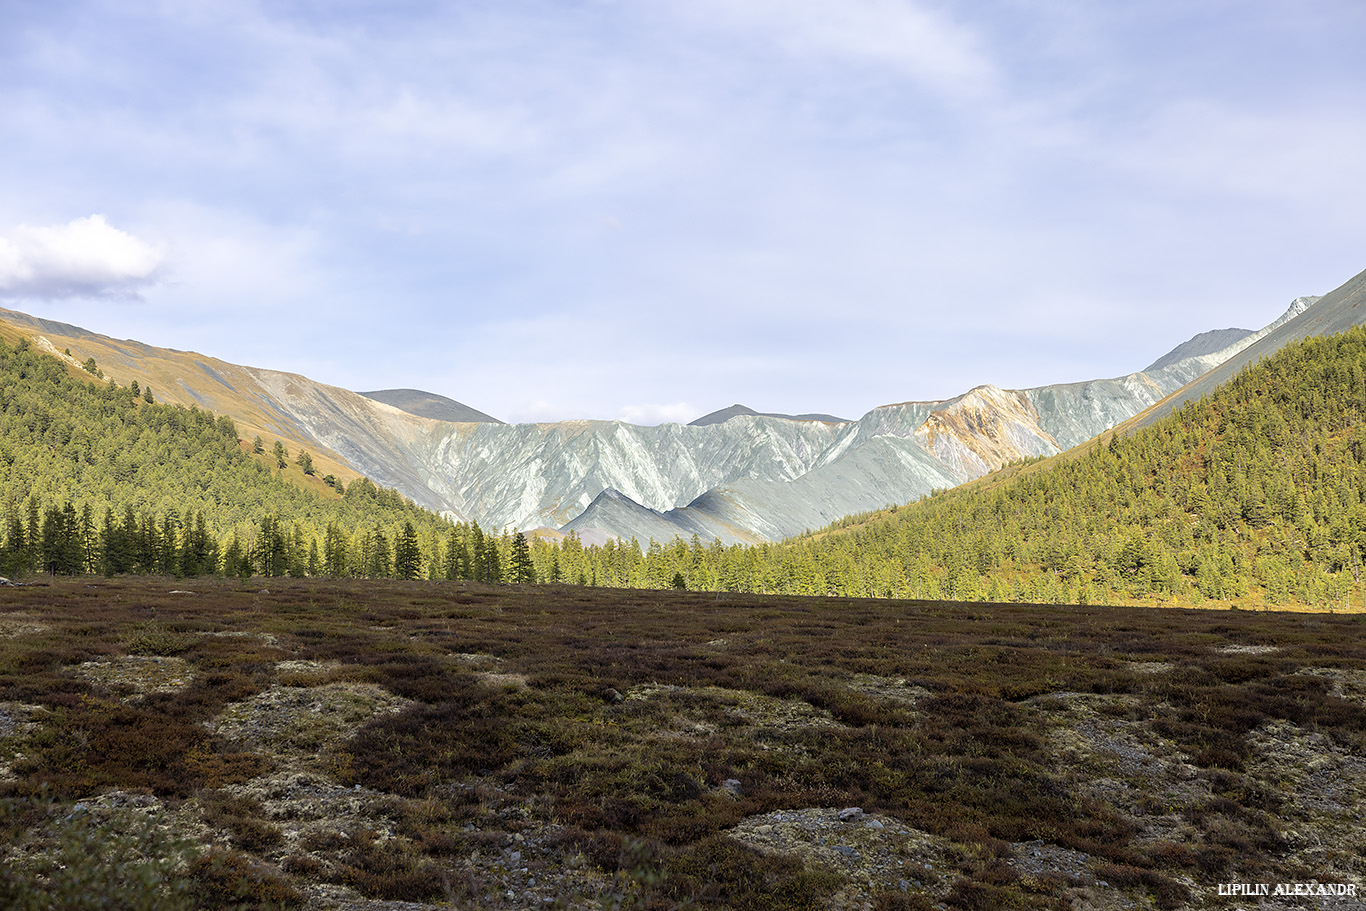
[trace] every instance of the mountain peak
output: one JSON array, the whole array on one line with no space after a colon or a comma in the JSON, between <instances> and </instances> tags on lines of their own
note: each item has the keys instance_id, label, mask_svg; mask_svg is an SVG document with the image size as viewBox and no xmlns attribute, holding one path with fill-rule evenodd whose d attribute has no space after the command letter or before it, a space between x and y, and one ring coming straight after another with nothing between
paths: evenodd
<instances>
[{"instance_id":1,"label":"mountain peak","mask_svg":"<svg viewBox=\"0 0 1366 911\"><path fill-rule=\"evenodd\" d=\"M1188 358L1216 353L1254 334L1254 330L1235 328L1227 328L1200 333L1179 345L1145 368L1143 372L1150 373Z\"/></svg>"},{"instance_id":2,"label":"mountain peak","mask_svg":"<svg viewBox=\"0 0 1366 911\"><path fill-rule=\"evenodd\" d=\"M384 403L416 416L456 423L505 423L462 403L437 394L414 389L389 389L357 393L367 398Z\"/></svg>"},{"instance_id":3,"label":"mountain peak","mask_svg":"<svg viewBox=\"0 0 1366 911\"><path fill-rule=\"evenodd\" d=\"M742 415L759 415L757 411L744 405L737 403L728 407L710 413L694 420L687 426L706 426L725 422L731 418Z\"/></svg>"},{"instance_id":4,"label":"mountain peak","mask_svg":"<svg viewBox=\"0 0 1366 911\"><path fill-rule=\"evenodd\" d=\"M705 426L719 424L738 416L768 417L796 421L812 421L826 423L854 423L848 419L822 413L812 413L795 415L789 414L759 412L747 406L738 403L700 417L687 426Z\"/></svg>"}]
</instances>

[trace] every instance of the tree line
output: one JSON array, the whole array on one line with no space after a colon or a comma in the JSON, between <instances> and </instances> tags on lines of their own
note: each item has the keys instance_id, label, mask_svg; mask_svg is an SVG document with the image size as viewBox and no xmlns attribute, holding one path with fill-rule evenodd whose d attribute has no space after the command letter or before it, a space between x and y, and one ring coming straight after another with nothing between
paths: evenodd
<instances>
[{"instance_id":1,"label":"tree line","mask_svg":"<svg viewBox=\"0 0 1366 911\"><path fill-rule=\"evenodd\" d=\"M317 536L307 524L270 514L220 540L202 511L182 517L175 509L159 515L125 506L120 516L110 507L99 517L89 503L42 506L32 497L23 508L9 513L0 550L0 572L10 576L39 573L58 575L95 574L141 574L183 577L211 575L470 580L491 583L538 581L525 535L485 533L476 523L445 523L444 534L423 534L410 518L388 527L379 525L349 531L333 521Z\"/></svg>"}]
</instances>

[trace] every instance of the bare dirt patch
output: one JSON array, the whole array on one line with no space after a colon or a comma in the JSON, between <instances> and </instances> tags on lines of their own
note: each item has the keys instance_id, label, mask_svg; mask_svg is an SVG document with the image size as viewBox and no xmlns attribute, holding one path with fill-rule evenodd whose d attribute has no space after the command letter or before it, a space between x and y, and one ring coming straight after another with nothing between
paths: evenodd
<instances>
[{"instance_id":1,"label":"bare dirt patch","mask_svg":"<svg viewBox=\"0 0 1366 911\"><path fill-rule=\"evenodd\" d=\"M1126 665L1133 673L1141 675L1157 675L1170 673L1176 669L1176 665L1170 662L1152 661L1144 661L1142 662L1130 662Z\"/></svg>"},{"instance_id":2,"label":"bare dirt patch","mask_svg":"<svg viewBox=\"0 0 1366 911\"><path fill-rule=\"evenodd\" d=\"M858 808L807 808L779 811L748 817L726 833L729 837L767 853L786 855L800 859L804 864L837 872L851 881L830 904L832 908L871 908L867 897L880 890L907 893L922 893L942 900L957 877L956 865L963 851L947 839L917 830L894 818L876 814L865 814Z\"/></svg>"},{"instance_id":3,"label":"bare dirt patch","mask_svg":"<svg viewBox=\"0 0 1366 911\"><path fill-rule=\"evenodd\" d=\"M94 684L111 690L127 698L134 698L152 693L167 693L183 689L191 683L195 675L195 669L182 658L167 656L122 656L81 663L72 669L73 673Z\"/></svg>"},{"instance_id":4,"label":"bare dirt patch","mask_svg":"<svg viewBox=\"0 0 1366 911\"><path fill-rule=\"evenodd\" d=\"M0 639L9 639L33 635L47 631L50 627L35 616L13 613L0 616Z\"/></svg>"},{"instance_id":5,"label":"bare dirt patch","mask_svg":"<svg viewBox=\"0 0 1366 911\"><path fill-rule=\"evenodd\" d=\"M1253 758L1247 763L1247 771L1286 798L1286 804L1278 814L1286 826L1284 834L1292 860L1329 881L1366 884L1366 824L1363 820L1363 810L1366 806L1366 758L1353 754L1322 733L1302 729L1286 721L1266 724L1249 735L1254 746Z\"/></svg>"},{"instance_id":6,"label":"bare dirt patch","mask_svg":"<svg viewBox=\"0 0 1366 911\"><path fill-rule=\"evenodd\" d=\"M877 698L890 700L913 707L925 699L931 697L934 693L922 686L908 683L905 678L893 678L867 674L856 674L849 682L850 689Z\"/></svg>"},{"instance_id":7,"label":"bare dirt patch","mask_svg":"<svg viewBox=\"0 0 1366 911\"><path fill-rule=\"evenodd\" d=\"M1334 668L1302 668L1296 673L1331 680L1330 691L1335 697L1366 706L1366 671Z\"/></svg>"},{"instance_id":8,"label":"bare dirt patch","mask_svg":"<svg viewBox=\"0 0 1366 911\"><path fill-rule=\"evenodd\" d=\"M48 714L48 710L42 706L13 702L2 702L0 706L0 782L16 780L12 773L12 766L23 754L19 747L24 738L38 729L42 718Z\"/></svg>"},{"instance_id":9,"label":"bare dirt patch","mask_svg":"<svg viewBox=\"0 0 1366 911\"><path fill-rule=\"evenodd\" d=\"M231 704L208 725L209 729L226 738L252 748L269 752L299 766L314 766L325 761L328 751L346 739L359 727L379 715L398 713L412 703L376 685L355 683L334 683L314 687L274 686L242 702Z\"/></svg>"},{"instance_id":10,"label":"bare dirt patch","mask_svg":"<svg viewBox=\"0 0 1366 911\"><path fill-rule=\"evenodd\" d=\"M1149 710L1136 697L1058 692L1034 701L1048 710L1050 746L1078 793L1122 812L1138 829L1141 842L1190 841L1197 833L1182 812L1211 799L1211 788L1183 750L1151 730Z\"/></svg>"},{"instance_id":11,"label":"bare dirt patch","mask_svg":"<svg viewBox=\"0 0 1366 911\"><path fill-rule=\"evenodd\" d=\"M827 727L842 727L827 710L817 708L806 701L794 699L781 699L754 692L718 687L685 687L651 683L630 688L625 695L626 700L660 700L666 703L696 696L717 700L738 720L765 731L782 733L800 729Z\"/></svg>"}]
</instances>

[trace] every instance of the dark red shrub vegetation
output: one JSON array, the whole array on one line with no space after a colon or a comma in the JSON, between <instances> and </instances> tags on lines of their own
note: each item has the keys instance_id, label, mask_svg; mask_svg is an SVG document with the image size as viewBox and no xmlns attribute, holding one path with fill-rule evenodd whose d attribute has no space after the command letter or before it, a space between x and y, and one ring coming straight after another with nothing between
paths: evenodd
<instances>
[{"instance_id":1,"label":"dark red shrub vegetation","mask_svg":"<svg viewBox=\"0 0 1366 911\"><path fill-rule=\"evenodd\" d=\"M236 851L216 849L210 849L191 863L189 874L196 880L195 894L197 907L205 909L232 909L236 911L273 911L301 906L305 898L277 870Z\"/></svg>"},{"instance_id":2,"label":"dark red shrub vegetation","mask_svg":"<svg viewBox=\"0 0 1366 911\"><path fill-rule=\"evenodd\" d=\"M210 792L200 796L204 819L209 825L228 830L230 834L232 846L241 850L259 853L283 843L283 835L278 826L271 824L264 819L264 810L259 801L248 797L231 795L224 792Z\"/></svg>"},{"instance_id":3,"label":"dark red shrub vegetation","mask_svg":"<svg viewBox=\"0 0 1366 911\"><path fill-rule=\"evenodd\" d=\"M874 897L873 905L874 911L934 911L937 903L926 894L919 892L901 892L883 891Z\"/></svg>"},{"instance_id":4,"label":"dark red shrub vegetation","mask_svg":"<svg viewBox=\"0 0 1366 911\"><path fill-rule=\"evenodd\" d=\"M342 881L367 897L382 899L418 902L442 897L446 891L446 880L438 866L393 841L378 845L368 839L357 844L345 859L340 877Z\"/></svg>"},{"instance_id":5,"label":"dark red shrub vegetation","mask_svg":"<svg viewBox=\"0 0 1366 911\"><path fill-rule=\"evenodd\" d=\"M58 796L79 797L102 788L145 789L162 796L188 796L200 783L200 775L186 763L189 755L209 752L209 732L198 726L179 722L140 708L101 700L83 698L76 706L58 713L29 742L25 757L14 769L35 784L49 786Z\"/></svg>"},{"instance_id":6,"label":"dark red shrub vegetation","mask_svg":"<svg viewBox=\"0 0 1366 911\"><path fill-rule=\"evenodd\" d=\"M1291 876L1282 797L1250 760L1250 732L1279 719L1320 732L1348 751L1366 750L1366 707L1331 695L1331 673L1366 668L1358 619L1167 610L835 600L579 589L272 579L270 596L224 584L195 598L169 597L158 580L113 580L92 594L81 586L3 590L7 608L43 617L47 632L0 640L0 700L49 707L6 742L21 756L3 794L81 798L113 788L154 793L169 803L198 795L210 825L234 844L194 870L204 908L289 905L291 880L255 856L281 852L280 832L257 805L220 789L270 770L272 760L211 736L203 722L267 687L359 682L380 686L417 704L364 726L327 763L341 781L391 794L369 825L394 831L385 843L363 829L313 833L280 863L289 877L352 884L369 897L391 901L476 901L482 884L464 859L498 854L519 833L548 821L565 828L541 842L542 858L587 863L613 876L647 909L699 906L768 909L821 907L847 880L747 848L724 833L746 817L789 808L861 806L964 846L948 907L1063 908L1073 885L1059 878L1021 876L1006 860L1011 842L1040 840L1097 857L1113 887L1168 909L1187 900L1177 879ZM1076 707L1076 693L1127 694L1098 702L1094 728L1169 740L1196 763L1214 798L1174 810L1167 794L1139 794L1123 809L1088 795L1088 772L1057 749L1054 725ZM155 652L174 649L195 673L188 687L117 702L70 670L78 662L118 655L132 642ZM1184 812L1190 841L1153 841L1141 818ZM912 889L886 888L870 897L876 908L923 910L938 903ZM872 693L854 677L865 674L933 695L903 700ZM1275 644L1274 655L1223 654L1229 643ZM276 669L285 658L330 662L308 671ZM14 844L21 824L0 819L0 844ZM815 725L798 701L829 711L831 719ZM1170 673L1140 673L1136 663L1174 664ZM790 701L769 718L770 700Z\"/></svg>"},{"instance_id":7,"label":"dark red shrub vegetation","mask_svg":"<svg viewBox=\"0 0 1366 911\"><path fill-rule=\"evenodd\" d=\"M791 911L817 907L820 900L839 880L834 874L809 870L792 858L764 854L723 836L713 836L678 852L665 860L661 868L664 892L672 899L695 902L700 905L752 909L756 911ZM650 863L649 855L635 861L637 869Z\"/></svg>"},{"instance_id":8,"label":"dark red shrub vegetation","mask_svg":"<svg viewBox=\"0 0 1366 911\"><path fill-rule=\"evenodd\" d=\"M1183 907L1190 897L1190 890L1185 886L1158 872L1128 865L1116 864L1105 864L1096 869L1095 874L1099 880L1110 885L1128 889L1143 888L1150 892L1157 907L1166 911Z\"/></svg>"},{"instance_id":9,"label":"dark red shrub vegetation","mask_svg":"<svg viewBox=\"0 0 1366 911\"><path fill-rule=\"evenodd\" d=\"M354 777L374 787L406 796L426 796L435 786L498 770L517 757L516 747L508 729L507 718L490 693L469 702L447 702L436 705L421 704L395 715L387 716L367 725L346 746L353 759Z\"/></svg>"}]
</instances>

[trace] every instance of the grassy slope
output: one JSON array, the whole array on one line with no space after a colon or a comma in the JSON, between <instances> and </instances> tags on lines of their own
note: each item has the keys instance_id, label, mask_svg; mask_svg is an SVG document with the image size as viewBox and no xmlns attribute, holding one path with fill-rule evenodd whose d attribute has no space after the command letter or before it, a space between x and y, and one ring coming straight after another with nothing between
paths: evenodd
<instances>
[{"instance_id":1,"label":"grassy slope","mask_svg":"<svg viewBox=\"0 0 1366 911\"><path fill-rule=\"evenodd\" d=\"M316 475L306 476L292 457L279 469L270 451L252 454L250 441L235 439L229 422L214 419L209 412L158 402L151 405L121 389L111 393L106 380L97 379L66 357L44 354L36 344L21 353L19 344L29 339L19 333L13 348L6 347L3 367L5 439L1 440L0 491L8 507L23 515L25 502L32 494L41 509L71 501L77 510L90 505L97 525L109 507L120 521L125 505L158 518L172 508L187 521L193 512L202 512L223 546L235 530L250 532L264 516L279 515L289 527L298 521L311 538L318 538L333 521L347 534L377 526L388 528L409 519L428 538L446 532L446 522L387 491L367 498L362 492L344 497L323 481L323 471L315 461ZM351 485L351 492L376 489L365 482Z\"/></svg>"},{"instance_id":2,"label":"grassy slope","mask_svg":"<svg viewBox=\"0 0 1366 911\"><path fill-rule=\"evenodd\" d=\"M13 346L22 338L32 338L38 348L61 358L74 371L92 356L105 376L126 388L133 380L144 386L150 383L157 401L186 406L193 405L233 419L242 437L249 441L259 434L268 447L279 438L294 455L302 448L312 453L319 475L331 474L347 482L359 476L355 469L333 452L294 433L271 417L253 391L256 383L241 367L196 353L157 348L132 341L117 340L81 330L69 332L42 330L20 319L24 314L14 314L9 320L0 311L0 337Z\"/></svg>"}]
</instances>

